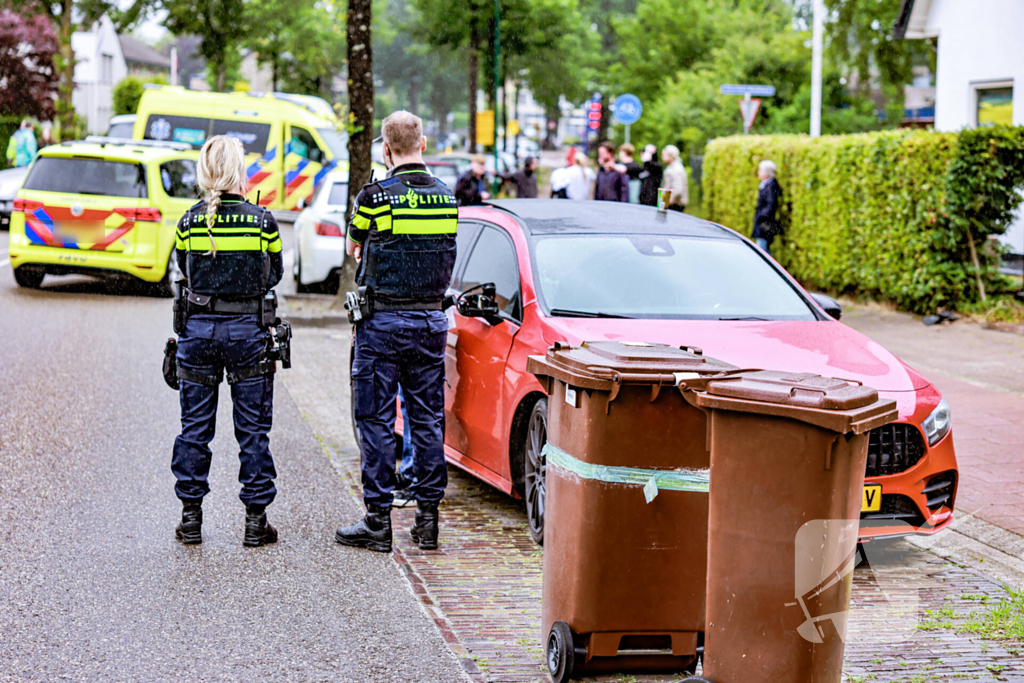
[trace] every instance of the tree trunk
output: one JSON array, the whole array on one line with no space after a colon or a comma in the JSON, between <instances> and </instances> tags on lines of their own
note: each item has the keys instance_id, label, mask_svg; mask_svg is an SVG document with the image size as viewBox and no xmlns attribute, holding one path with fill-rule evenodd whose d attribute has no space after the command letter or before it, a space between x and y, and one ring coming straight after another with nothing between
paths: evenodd
<instances>
[{"instance_id":1,"label":"tree trunk","mask_svg":"<svg viewBox=\"0 0 1024 683\"><path fill-rule=\"evenodd\" d=\"M419 76L414 76L410 78L408 94L408 102L409 112L415 115L418 115L418 96Z\"/></svg>"},{"instance_id":2,"label":"tree trunk","mask_svg":"<svg viewBox=\"0 0 1024 683\"><path fill-rule=\"evenodd\" d=\"M480 40L479 32L475 20L471 24L471 31L469 47L469 66L468 70L469 106L469 131L468 136L469 150L472 154L477 152L477 125L476 120L477 110L476 106L479 74L478 59Z\"/></svg>"},{"instance_id":3,"label":"tree trunk","mask_svg":"<svg viewBox=\"0 0 1024 683\"><path fill-rule=\"evenodd\" d=\"M214 90L217 92L225 92L225 85L227 74L227 60L226 55L221 55L218 59L214 66L216 70L215 85Z\"/></svg>"},{"instance_id":4,"label":"tree trunk","mask_svg":"<svg viewBox=\"0 0 1024 683\"><path fill-rule=\"evenodd\" d=\"M272 61L272 89L274 92L278 92L279 68L279 55L275 51Z\"/></svg>"},{"instance_id":5,"label":"tree trunk","mask_svg":"<svg viewBox=\"0 0 1024 683\"><path fill-rule=\"evenodd\" d=\"M555 140L557 133L557 128L560 117L560 111L557 107L545 110L546 125L543 149L551 150L555 149ZM555 122L555 127L551 128L550 122Z\"/></svg>"},{"instance_id":6,"label":"tree trunk","mask_svg":"<svg viewBox=\"0 0 1024 683\"><path fill-rule=\"evenodd\" d=\"M347 44L349 100L352 128L349 139L349 197L346 212L346 222L350 217L356 196L364 184L369 181L371 173L371 149L373 137L374 111L374 86L373 82L371 29L372 13L372 0L349 0L347 15Z\"/></svg>"},{"instance_id":7,"label":"tree trunk","mask_svg":"<svg viewBox=\"0 0 1024 683\"><path fill-rule=\"evenodd\" d=\"M75 89L74 72L76 62L71 44L73 0L63 0L61 6L59 38L60 46L62 76L59 91L59 114L62 130L62 136L72 134L75 120L75 112L72 100L73 93Z\"/></svg>"}]
</instances>

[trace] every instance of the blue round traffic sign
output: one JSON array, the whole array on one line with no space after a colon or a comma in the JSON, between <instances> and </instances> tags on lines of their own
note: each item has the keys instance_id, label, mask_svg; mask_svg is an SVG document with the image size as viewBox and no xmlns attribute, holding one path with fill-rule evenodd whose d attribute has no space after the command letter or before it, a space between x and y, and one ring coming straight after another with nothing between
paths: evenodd
<instances>
[{"instance_id":1,"label":"blue round traffic sign","mask_svg":"<svg viewBox=\"0 0 1024 683\"><path fill-rule=\"evenodd\" d=\"M630 94L623 94L616 97L613 106L613 115L618 122L624 125L630 125L636 123L641 117L643 111L641 102L637 96Z\"/></svg>"}]
</instances>

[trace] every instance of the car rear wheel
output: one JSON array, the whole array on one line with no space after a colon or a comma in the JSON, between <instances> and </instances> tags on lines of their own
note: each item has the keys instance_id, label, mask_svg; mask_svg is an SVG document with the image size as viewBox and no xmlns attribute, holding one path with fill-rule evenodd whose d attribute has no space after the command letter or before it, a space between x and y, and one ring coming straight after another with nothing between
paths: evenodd
<instances>
[{"instance_id":1,"label":"car rear wheel","mask_svg":"<svg viewBox=\"0 0 1024 683\"><path fill-rule=\"evenodd\" d=\"M14 269L14 277L18 285L25 288L35 289L39 288L45 277L45 270L41 268L30 266L21 266Z\"/></svg>"},{"instance_id":2,"label":"car rear wheel","mask_svg":"<svg viewBox=\"0 0 1024 683\"><path fill-rule=\"evenodd\" d=\"M295 275L296 293L311 293L316 285L302 284L302 265L300 253L296 249L296 265L294 271Z\"/></svg>"},{"instance_id":3,"label":"car rear wheel","mask_svg":"<svg viewBox=\"0 0 1024 683\"><path fill-rule=\"evenodd\" d=\"M178 281L183 277L178 266L175 250L172 249L165 271L163 278L159 281L151 285L151 291L154 296L169 298L174 298L178 285Z\"/></svg>"},{"instance_id":4,"label":"car rear wheel","mask_svg":"<svg viewBox=\"0 0 1024 683\"><path fill-rule=\"evenodd\" d=\"M543 544L544 532L546 460L543 450L547 440L548 398L540 398L533 406L528 421L524 446L525 502L530 536L537 544Z\"/></svg>"}]
</instances>

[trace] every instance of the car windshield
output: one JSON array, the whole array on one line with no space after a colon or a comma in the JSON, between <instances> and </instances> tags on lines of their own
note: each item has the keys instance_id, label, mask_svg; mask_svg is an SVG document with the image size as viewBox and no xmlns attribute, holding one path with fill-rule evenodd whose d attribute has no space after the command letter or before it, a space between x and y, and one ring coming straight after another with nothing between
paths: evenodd
<instances>
[{"instance_id":1,"label":"car windshield","mask_svg":"<svg viewBox=\"0 0 1024 683\"><path fill-rule=\"evenodd\" d=\"M815 320L814 314L796 290L748 244L736 239L714 239L652 234L576 234L534 236L532 253L535 276L542 304L549 315L575 317L605 317L732 320Z\"/></svg>"},{"instance_id":2,"label":"car windshield","mask_svg":"<svg viewBox=\"0 0 1024 683\"><path fill-rule=\"evenodd\" d=\"M100 195L120 197L147 198L148 194L144 167L140 164L89 158L40 157L34 163L24 185L24 189L75 194Z\"/></svg>"},{"instance_id":3,"label":"car windshield","mask_svg":"<svg viewBox=\"0 0 1024 683\"><path fill-rule=\"evenodd\" d=\"M348 160L349 156L347 145L347 134L342 133L332 128L317 128L321 137L330 149L335 161Z\"/></svg>"}]
</instances>

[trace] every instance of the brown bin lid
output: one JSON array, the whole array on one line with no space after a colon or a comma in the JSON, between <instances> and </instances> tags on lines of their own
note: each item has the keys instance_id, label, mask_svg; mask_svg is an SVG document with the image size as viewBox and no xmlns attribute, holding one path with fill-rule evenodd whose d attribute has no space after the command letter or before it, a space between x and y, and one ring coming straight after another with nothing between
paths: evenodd
<instances>
[{"instance_id":1,"label":"brown bin lid","mask_svg":"<svg viewBox=\"0 0 1024 683\"><path fill-rule=\"evenodd\" d=\"M681 378L676 377L676 373L696 373L704 375L736 371L737 367L719 360L704 356L701 349L694 347L677 348L669 345L642 342L594 341L575 347L559 342L549 349L544 357L530 355L526 369L535 375L551 377L581 388L609 390L613 384L676 384Z\"/></svg>"},{"instance_id":2,"label":"brown bin lid","mask_svg":"<svg viewBox=\"0 0 1024 683\"><path fill-rule=\"evenodd\" d=\"M699 407L779 416L792 418L844 433L851 431L861 433L895 420L898 416L895 401L879 399L878 392L857 382L811 374L770 371L744 371L722 378L705 380L687 386L686 379L680 385L681 390L702 389L695 399Z\"/></svg>"}]
</instances>

